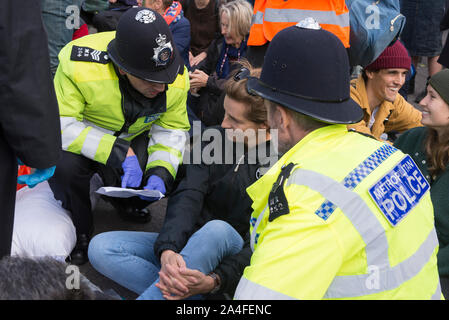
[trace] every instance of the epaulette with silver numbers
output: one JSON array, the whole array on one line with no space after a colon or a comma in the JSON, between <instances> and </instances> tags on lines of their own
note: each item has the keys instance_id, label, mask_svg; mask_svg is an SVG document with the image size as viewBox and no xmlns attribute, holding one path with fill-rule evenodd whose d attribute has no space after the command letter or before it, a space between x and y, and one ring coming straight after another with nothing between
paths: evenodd
<instances>
[{"instance_id":1,"label":"epaulette with silver numbers","mask_svg":"<svg viewBox=\"0 0 449 320\"><path fill-rule=\"evenodd\" d=\"M285 182L290 175L292 170L295 165L293 162L283 166L279 175L275 183L273 184L272 189L269 195L268 202L270 214L269 215L269 222L270 222L277 218L290 212L289 209L288 202L284 193L283 187Z\"/></svg>"},{"instance_id":2,"label":"epaulette with silver numbers","mask_svg":"<svg viewBox=\"0 0 449 320\"><path fill-rule=\"evenodd\" d=\"M94 62L104 64L106 64L110 62L110 60L106 51L100 51L92 48L76 46L74 45L72 48L70 59L74 61Z\"/></svg>"}]
</instances>

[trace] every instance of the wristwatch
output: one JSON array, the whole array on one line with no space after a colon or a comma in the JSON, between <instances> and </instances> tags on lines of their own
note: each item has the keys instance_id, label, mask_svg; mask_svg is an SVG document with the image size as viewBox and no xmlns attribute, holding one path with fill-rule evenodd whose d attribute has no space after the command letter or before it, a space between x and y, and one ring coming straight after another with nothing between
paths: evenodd
<instances>
[{"instance_id":1,"label":"wristwatch","mask_svg":"<svg viewBox=\"0 0 449 320\"><path fill-rule=\"evenodd\" d=\"M220 289L221 283L220 278L216 273L212 272L207 275L211 277L214 279L214 283L215 285L213 289L209 292L212 294L216 293Z\"/></svg>"}]
</instances>

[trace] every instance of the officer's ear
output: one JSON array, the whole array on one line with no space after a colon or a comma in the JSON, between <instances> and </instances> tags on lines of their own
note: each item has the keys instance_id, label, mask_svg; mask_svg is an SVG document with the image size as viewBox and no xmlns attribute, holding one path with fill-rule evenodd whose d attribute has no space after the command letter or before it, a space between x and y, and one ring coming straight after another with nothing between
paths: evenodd
<instances>
[{"instance_id":1,"label":"officer's ear","mask_svg":"<svg viewBox=\"0 0 449 320\"><path fill-rule=\"evenodd\" d=\"M264 101L267 111L268 118L273 127L277 129L281 129L282 122L286 117L286 113L283 107L269 100L264 100Z\"/></svg>"},{"instance_id":2,"label":"officer's ear","mask_svg":"<svg viewBox=\"0 0 449 320\"><path fill-rule=\"evenodd\" d=\"M276 105L276 109L275 113L277 113L278 120L277 121L279 128L281 128L281 127L285 129L292 125L292 118L290 114L287 110L287 109L279 105Z\"/></svg>"}]
</instances>

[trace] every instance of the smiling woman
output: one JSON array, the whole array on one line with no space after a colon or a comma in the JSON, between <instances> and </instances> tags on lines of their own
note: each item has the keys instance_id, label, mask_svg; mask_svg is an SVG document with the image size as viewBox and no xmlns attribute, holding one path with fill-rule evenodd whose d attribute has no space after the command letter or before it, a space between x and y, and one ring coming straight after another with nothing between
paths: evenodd
<instances>
[{"instance_id":1,"label":"smiling woman","mask_svg":"<svg viewBox=\"0 0 449 320\"><path fill-rule=\"evenodd\" d=\"M427 87L427 94L420 103L422 110L422 123L425 127L416 128L408 131L401 135L394 144L405 153L409 153L417 164L431 186L431 197L434 208L435 226L439 241L438 262L438 266L441 282L442 291L445 297L449 297L449 199L447 195L449 187L449 69L446 69L432 76Z\"/></svg>"}]
</instances>

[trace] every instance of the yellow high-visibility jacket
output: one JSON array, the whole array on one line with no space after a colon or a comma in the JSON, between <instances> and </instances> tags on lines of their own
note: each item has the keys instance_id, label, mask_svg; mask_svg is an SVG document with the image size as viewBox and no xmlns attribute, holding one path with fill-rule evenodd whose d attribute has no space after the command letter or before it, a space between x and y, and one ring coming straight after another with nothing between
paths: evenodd
<instances>
[{"instance_id":1,"label":"yellow high-visibility jacket","mask_svg":"<svg viewBox=\"0 0 449 320\"><path fill-rule=\"evenodd\" d=\"M146 170L159 166L164 167L175 178L179 165L182 161L186 138L186 132L190 127L188 120L186 108L187 93L189 89L189 78L186 69L183 75L179 74L173 83L168 85L166 93L166 104L161 112L146 114L130 121L126 119L124 113L131 105L126 100L120 89L118 77L112 62L102 63L87 61L76 61L71 59L73 45L82 48L91 48L90 54L106 56L101 59L108 59L106 52L108 43L115 37L115 32L104 32L83 37L69 43L61 51L59 55L60 63L55 76L54 82L60 111L63 149L107 165L119 167L124 159L132 139L146 131L150 137L148 147L148 160L146 166Z\"/></svg>"},{"instance_id":2,"label":"yellow high-visibility jacket","mask_svg":"<svg viewBox=\"0 0 449 320\"><path fill-rule=\"evenodd\" d=\"M439 299L441 295L436 257L438 245L434 224L433 208L428 187L418 168L410 162L410 158L392 146L369 138L355 132L348 132L345 125L331 125L313 131L295 145L260 179L246 190L253 201L251 224L251 245L254 250L250 265L245 270L235 294L236 299ZM375 198L371 195L370 190L374 192Z\"/></svg>"}]
</instances>

